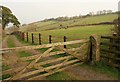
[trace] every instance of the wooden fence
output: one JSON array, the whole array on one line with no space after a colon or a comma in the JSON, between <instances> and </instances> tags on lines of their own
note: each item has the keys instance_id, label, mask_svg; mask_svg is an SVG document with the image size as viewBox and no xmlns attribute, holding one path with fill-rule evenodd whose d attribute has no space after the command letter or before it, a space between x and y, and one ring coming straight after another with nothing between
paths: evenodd
<instances>
[{"instance_id":1,"label":"wooden fence","mask_svg":"<svg viewBox=\"0 0 120 82\"><path fill-rule=\"evenodd\" d=\"M65 36L59 36L49 35L44 38L46 38L45 41L43 37L45 37L40 33L30 33L26 32L26 33L19 31L12 33L18 36L23 40L29 43L34 44L40 45L43 44L49 44L59 42L64 42L69 41L78 40L81 38L77 39L79 38L75 39L71 38L64 35ZM68 46L64 45L64 49L65 48Z\"/></svg>"},{"instance_id":2,"label":"wooden fence","mask_svg":"<svg viewBox=\"0 0 120 82\"><path fill-rule=\"evenodd\" d=\"M5 71L3 71L3 75L8 74L12 75L11 76L10 78L7 78L7 80L16 80L20 79L33 80L50 75L57 72L67 69L69 67L71 67L79 65L83 63L87 60L87 54L86 56L87 51L80 53L82 49L88 49L88 40L76 40L78 41L63 42L47 44L39 45L27 46L11 48L5 48L1 50L4 51L18 51L34 49L47 48L47 49L44 53L40 54L38 54L31 56L19 58L18 61L21 62L19 61L25 62L29 60L32 60L32 62L31 62L26 66L22 66L11 69L9 69ZM81 47L68 49L61 47L63 45L73 44L77 44L78 43L82 44ZM54 51L52 50L55 49ZM69 53L67 54L64 53ZM58 56L55 56L56 55Z\"/></svg>"},{"instance_id":3,"label":"wooden fence","mask_svg":"<svg viewBox=\"0 0 120 82\"><path fill-rule=\"evenodd\" d=\"M99 61L100 57L99 48L99 42L96 38L96 36L92 36L91 35L90 40L79 40L62 42L46 44L39 45L25 46L21 47L9 48L0 49L0 51L2 51L6 53L8 51L16 51L16 52L34 49L39 49L46 48L48 49L44 52L43 53L30 56L26 57L19 58L17 63L21 62L19 61L26 62L29 60L31 60L31 61L28 65L24 66L22 66L10 69L3 71L3 75L8 74L12 75L11 76L11 77L5 79L8 80L22 80L20 79L29 80L33 80L38 79L42 77L45 77L60 71L67 69L67 68L76 66L84 63L85 62L91 61L95 63L95 62ZM64 46L65 45L70 45L73 44L80 44L82 45L76 48L69 48L69 49ZM21 36L23 36L22 33Z\"/></svg>"},{"instance_id":4,"label":"wooden fence","mask_svg":"<svg viewBox=\"0 0 120 82\"><path fill-rule=\"evenodd\" d=\"M101 36L101 40L103 40L104 38L104 41L99 42L100 40L97 40L100 38L95 35L94 35L90 37L90 42L91 40L90 44L91 48L88 50L91 50L90 54L92 54L90 57L90 61L91 60L95 58L97 58L96 61L97 59L100 60L100 57L105 59L105 58L109 61L105 61L108 62L108 64L116 67L120 67L120 64L118 63L120 60L120 37L116 37L115 35L111 36ZM19 32L16 34L20 36L22 40L26 40L28 42L30 40L28 34L29 33L25 33ZM55 38L53 37L58 38L56 37L51 35L49 35L48 38L48 42L49 44L54 43L53 39ZM37 43L41 45L42 44L42 40L40 32L37 36L39 37L37 38L39 42ZM31 40L30 42L34 44L35 42L36 41L34 35L36 35L32 33L31 36ZM69 38L67 36L63 36L62 39L63 42L66 42ZM100 48L101 54L102 55L98 55L100 56L95 55L96 57L92 56L92 55L97 54L100 54L99 52L95 53L97 49L99 50ZM67 48L65 44L64 47L65 48ZM98 46L98 47L96 46L97 44ZM58 42L60 41L55 41Z\"/></svg>"},{"instance_id":5,"label":"wooden fence","mask_svg":"<svg viewBox=\"0 0 120 82\"><path fill-rule=\"evenodd\" d=\"M104 57L106 61L107 59L106 63L107 61L108 65L113 65L111 66L119 67L120 69L120 37L118 36L101 36L101 40L102 40L100 44L101 46L101 56L103 59Z\"/></svg>"}]
</instances>

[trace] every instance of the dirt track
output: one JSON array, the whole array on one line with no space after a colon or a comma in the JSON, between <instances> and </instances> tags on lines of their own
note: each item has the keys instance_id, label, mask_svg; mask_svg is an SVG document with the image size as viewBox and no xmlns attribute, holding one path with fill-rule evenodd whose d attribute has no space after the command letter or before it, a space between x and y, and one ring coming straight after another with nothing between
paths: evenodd
<instances>
[{"instance_id":1,"label":"dirt track","mask_svg":"<svg viewBox=\"0 0 120 82\"><path fill-rule=\"evenodd\" d=\"M116 79L112 77L106 74L105 74L91 70L88 68L83 68L79 66L72 68L70 68L64 71L65 73L74 75L76 77L80 79L78 80L114 80ZM9 65L13 68L16 67L20 66L24 66L28 64L27 62L18 62L17 59L19 58L19 54L15 52L11 52L13 53L8 53L3 55L3 57L5 60L4 64ZM24 44L20 43L17 38L13 35L12 36L8 36L4 39L3 44L3 48L6 48L7 46L7 40L10 38L8 37L12 38L13 42L14 40L15 46L24 46ZM26 52L29 52L27 53L34 54L40 54L40 52L36 50L31 50ZM46 79L45 77L44 80Z\"/></svg>"},{"instance_id":2,"label":"dirt track","mask_svg":"<svg viewBox=\"0 0 120 82\"><path fill-rule=\"evenodd\" d=\"M21 57L18 55L21 55L17 52L11 52L3 54L3 59L6 61L2 63L5 65L10 66L10 68L14 68L28 65L30 63L26 62L19 61L17 60ZM11 36L7 36L4 40L2 44L3 48L7 48L7 46L8 48L7 43L10 38L12 38L12 40L14 43L15 47L18 47L26 45L27 44L23 44L19 42L17 38L13 35L9 35ZM33 55L36 54L40 54L40 52L35 50L28 50L30 51L25 51L28 53ZM44 80L47 78L42 78ZM40 79L41 79L41 78L40 77Z\"/></svg>"},{"instance_id":3,"label":"dirt track","mask_svg":"<svg viewBox=\"0 0 120 82\"><path fill-rule=\"evenodd\" d=\"M20 55L16 52L9 52L4 54L3 55L3 59L6 60L2 63L5 65L7 65L11 67L12 68L25 65L28 63L22 62L18 62L19 56ZM15 42L15 38L17 37L14 36L7 36L4 40L2 44L3 46L3 48L7 48L8 46L7 47L8 44L7 43L9 38L12 38L13 42ZM15 46L16 46L16 45L15 44ZM18 63L19 63L19 64L18 65Z\"/></svg>"}]
</instances>

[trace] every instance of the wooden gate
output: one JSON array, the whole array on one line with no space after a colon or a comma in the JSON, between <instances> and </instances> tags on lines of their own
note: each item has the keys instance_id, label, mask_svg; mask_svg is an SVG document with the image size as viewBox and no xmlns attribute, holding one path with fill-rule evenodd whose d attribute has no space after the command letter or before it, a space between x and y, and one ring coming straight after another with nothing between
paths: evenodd
<instances>
[{"instance_id":1,"label":"wooden gate","mask_svg":"<svg viewBox=\"0 0 120 82\"><path fill-rule=\"evenodd\" d=\"M39 49L46 48L46 51L45 51L41 54L34 55L26 57L19 58L18 61L29 61L29 64L25 66L21 66L16 68L5 70L7 71L3 71L3 75L8 74L9 74L12 76L6 79L7 80L33 80L48 76L57 72L63 71L64 70L70 67L72 67L82 64L86 61L88 60L88 46L89 40L75 40L77 41L62 42L50 44L37 45L29 46L17 47L13 48L9 48L1 49L0 51L6 52L13 51L22 51L34 49ZM65 48L62 46L66 45L68 46L72 44L72 45L74 44L78 44L82 46L75 48L68 48L70 47Z\"/></svg>"}]
</instances>

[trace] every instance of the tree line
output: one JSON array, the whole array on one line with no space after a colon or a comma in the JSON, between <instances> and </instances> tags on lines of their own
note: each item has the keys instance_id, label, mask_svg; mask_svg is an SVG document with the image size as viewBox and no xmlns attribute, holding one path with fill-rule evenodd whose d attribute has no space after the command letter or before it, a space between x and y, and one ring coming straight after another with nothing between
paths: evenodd
<instances>
[{"instance_id":1,"label":"tree line","mask_svg":"<svg viewBox=\"0 0 120 82\"><path fill-rule=\"evenodd\" d=\"M118 12L114 12L111 10L99 10L101 11L93 12L89 12L88 14L84 15L79 14L78 16L74 16L70 17L67 16L63 17L51 18L42 20L45 21L43 22L52 20L59 21L66 21L70 20L75 19L83 18L91 16L95 16L109 14L114 14L115 13L116 14Z\"/></svg>"}]
</instances>

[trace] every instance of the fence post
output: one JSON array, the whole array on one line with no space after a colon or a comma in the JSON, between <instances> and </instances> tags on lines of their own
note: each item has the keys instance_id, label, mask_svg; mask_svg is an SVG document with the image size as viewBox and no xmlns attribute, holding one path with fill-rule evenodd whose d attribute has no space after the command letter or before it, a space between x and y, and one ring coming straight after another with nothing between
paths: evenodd
<instances>
[{"instance_id":1,"label":"fence post","mask_svg":"<svg viewBox=\"0 0 120 82\"><path fill-rule=\"evenodd\" d=\"M22 40L24 40L24 32L22 32Z\"/></svg>"},{"instance_id":2,"label":"fence post","mask_svg":"<svg viewBox=\"0 0 120 82\"><path fill-rule=\"evenodd\" d=\"M50 34L49 36L49 42L51 45L52 42L52 38L51 40L52 36Z\"/></svg>"},{"instance_id":3,"label":"fence post","mask_svg":"<svg viewBox=\"0 0 120 82\"><path fill-rule=\"evenodd\" d=\"M112 35L116 38L114 39L113 40L113 44L120 44L120 39L118 37L120 36L115 33ZM115 51L120 51L120 46L112 46L112 49ZM120 55L118 54L113 54L113 58L114 57L120 58ZM118 63L119 66L120 69L120 63L117 62L120 62L118 61L114 60L116 61L111 61L117 63Z\"/></svg>"},{"instance_id":4,"label":"fence post","mask_svg":"<svg viewBox=\"0 0 120 82\"><path fill-rule=\"evenodd\" d=\"M39 45L41 45L41 34L39 32Z\"/></svg>"},{"instance_id":5,"label":"fence post","mask_svg":"<svg viewBox=\"0 0 120 82\"><path fill-rule=\"evenodd\" d=\"M89 46L90 49L89 56L90 54L89 59L92 63L93 64L94 64L99 61L100 61L100 40L98 36L94 35L90 36L90 48Z\"/></svg>"},{"instance_id":6,"label":"fence post","mask_svg":"<svg viewBox=\"0 0 120 82\"><path fill-rule=\"evenodd\" d=\"M32 32L32 44L34 44L34 37Z\"/></svg>"},{"instance_id":7,"label":"fence post","mask_svg":"<svg viewBox=\"0 0 120 82\"><path fill-rule=\"evenodd\" d=\"M27 41L28 43L28 31L26 34Z\"/></svg>"},{"instance_id":8,"label":"fence post","mask_svg":"<svg viewBox=\"0 0 120 82\"><path fill-rule=\"evenodd\" d=\"M66 37L66 36L63 37L64 41L65 43L67 38ZM66 45L64 45L64 48L66 48Z\"/></svg>"}]
</instances>

